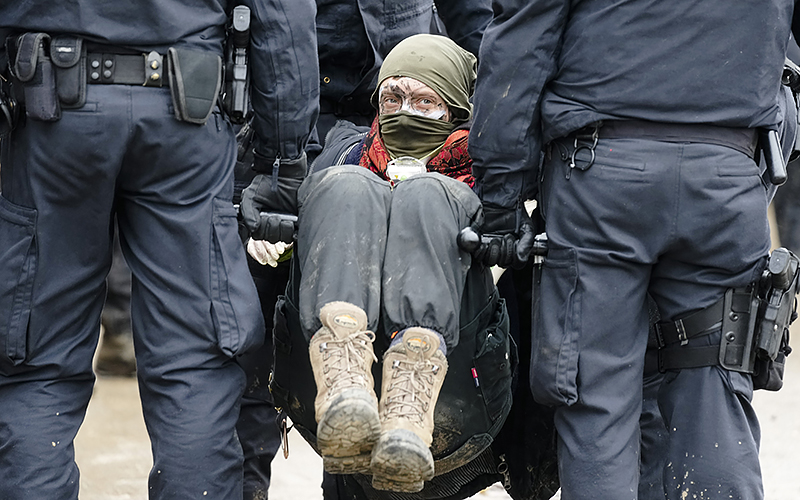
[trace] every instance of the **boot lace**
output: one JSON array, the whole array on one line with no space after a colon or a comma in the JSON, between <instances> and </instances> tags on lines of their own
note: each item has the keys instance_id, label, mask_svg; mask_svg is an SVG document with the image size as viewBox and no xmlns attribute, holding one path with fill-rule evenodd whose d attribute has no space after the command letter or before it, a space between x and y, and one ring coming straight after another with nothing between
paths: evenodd
<instances>
[{"instance_id":1,"label":"boot lace","mask_svg":"<svg viewBox=\"0 0 800 500\"><path fill-rule=\"evenodd\" d=\"M320 344L320 351L324 353L324 365L323 370L326 375L326 384L330 389L328 393L329 397L347 388L354 387L368 387L368 378L366 374L366 356L368 352L376 363L378 359L369 347L375 339L374 333L370 331L360 331L351 334L344 338L327 341Z\"/></svg>"},{"instance_id":2,"label":"boot lace","mask_svg":"<svg viewBox=\"0 0 800 500\"><path fill-rule=\"evenodd\" d=\"M425 413L428 411L431 402L434 379L441 367L430 360L425 360L420 353L416 359L400 360L394 360L392 364L392 381L387 390L388 394L384 404L384 410L388 418L403 418L423 423Z\"/></svg>"}]
</instances>

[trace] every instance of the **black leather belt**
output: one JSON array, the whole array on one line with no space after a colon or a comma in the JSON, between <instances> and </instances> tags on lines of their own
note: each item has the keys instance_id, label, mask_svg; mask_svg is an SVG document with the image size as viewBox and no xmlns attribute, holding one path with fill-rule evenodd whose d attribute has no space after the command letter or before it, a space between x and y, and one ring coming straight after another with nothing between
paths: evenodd
<instances>
[{"instance_id":1,"label":"black leather belt","mask_svg":"<svg viewBox=\"0 0 800 500\"><path fill-rule=\"evenodd\" d=\"M702 124L689 124L654 122L642 120L610 120L590 125L570 134L570 136L591 137L596 129L599 139L618 139L637 138L676 143L701 143L712 144L729 147L754 159L758 136L757 129L725 127Z\"/></svg>"},{"instance_id":2,"label":"black leather belt","mask_svg":"<svg viewBox=\"0 0 800 500\"><path fill-rule=\"evenodd\" d=\"M139 85L153 87L168 86L166 58L160 54L154 51L147 54L134 55L90 52L87 55L87 81L91 84L110 84Z\"/></svg>"}]
</instances>

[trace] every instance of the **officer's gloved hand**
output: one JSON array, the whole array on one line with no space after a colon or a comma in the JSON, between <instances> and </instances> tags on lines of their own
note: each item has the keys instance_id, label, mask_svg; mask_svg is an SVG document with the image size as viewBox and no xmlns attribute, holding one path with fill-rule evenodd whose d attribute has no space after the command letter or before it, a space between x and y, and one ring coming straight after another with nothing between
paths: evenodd
<instances>
[{"instance_id":1,"label":"officer's gloved hand","mask_svg":"<svg viewBox=\"0 0 800 500\"><path fill-rule=\"evenodd\" d=\"M264 158L256 154L253 168L259 172L247 188L243 189L240 207L241 219L249 232L251 238L276 243L280 241L287 243L293 242L297 212L297 191L306 175L307 165L305 153L299 159L276 161L270 166Z\"/></svg>"},{"instance_id":2,"label":"officer's gloved hand","mask_svg":"<svg viewBox=\"0 0 800 500\"><path fill-rule=\"evenodd\" d=\"M524 207L524 203L519 203L517 208L506 208L487 204L483 204L483 219L482 224L479 217L476 224L465 229L459 234L458 243L461 248L471 253L474 259L489 267L496 265L506 268L510 267L519 269L525 266L535 243L535 233L532 221Z\"/></svg>"}]
</instances>

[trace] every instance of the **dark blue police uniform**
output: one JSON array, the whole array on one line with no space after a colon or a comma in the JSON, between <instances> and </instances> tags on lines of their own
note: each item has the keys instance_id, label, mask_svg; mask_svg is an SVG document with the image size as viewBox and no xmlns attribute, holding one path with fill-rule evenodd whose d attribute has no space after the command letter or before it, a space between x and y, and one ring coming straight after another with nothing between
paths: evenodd
<instances>
[{"instance_id":1,"label":"dark blue police uniform","mask_svg":"<svg viewBox=\"0 0 800 500\"><path fill-rule=\"evenodd\" d=\"M538 401L555 406L563 500L636 498L639 466L642 373L648 328L647 293L653 297L663 320L672 322L716 303L729 288L744 287L758 278L770 247L767 206L770 195L754 157L757 128L778 129L781 119L777 98L794 3L784 0L728 6L722 10L710 2L499 1L494 11L503 13L486 30L475 97L476 113L470 140L478 191L484 203L509 210L541 188L540 196L550 250L544 261L533 345L531 387ZM758 452L760 429L751 403L752 377L716 365L669 370L658 390L658 403L669 434L663 476L665 498L763 498ZM690 339L684 349L720 345L719 323L705 335Z\"/></svg>"},{"instance_id":2,"label":"dark blue police uniform","mask_svg":"<svg viewBox=\"0 0 800 500\"><path fill-rule=\"evenodd\" d=\"M0 6L0 32L10 41L8 55L18 77L21 69L35 67L26 83L15 87L25 98L28 115L2 143L2 196L0 200L0 455L0 499L78 498L79 472L74 460L73 440L84 417L93 386L92 358L98 339L105 278L111 264L111 228L116 213L124 254L133 274L132 315L142 405L155 460L149 479L149 498L201 498L240 499L242 495L242 449L234 429L246 375L233 357L263 342L264 324L237 230L236 212L231 202L236 145L232 125L214 108L203 124L177 120L171 91L177 91L166 73L151 77L167 60L145 67L144 53L167 54L170 48L187 49L203 56L222 55L229 2L181 2L168 0L118 3L95 1L59 3L36 1ZM314 6L310 1L246 2L252 10L251 43L252 96L259 153L268 158L300 157L315 117L318 82L314 42ZM56 35L76 35L82 38L87 57L76 64L88 82L80 105L61 105L60 116L46 115L47 99L54 95L36 87L48 82L43 68L61 56ZM28 55L20 56L19 35L45 32ZM219 74L201 74L213 83ZM169 81L169 86L153 85L156 80Z\"/></svg>"}]
</instances>

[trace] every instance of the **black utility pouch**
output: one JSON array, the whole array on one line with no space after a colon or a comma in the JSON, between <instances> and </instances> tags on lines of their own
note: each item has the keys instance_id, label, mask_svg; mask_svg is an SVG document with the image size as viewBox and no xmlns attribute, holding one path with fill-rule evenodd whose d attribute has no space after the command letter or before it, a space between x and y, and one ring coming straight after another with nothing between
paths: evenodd
<instances>
[{"instance_id":1,"label":"black utility pouch","mask_svg":"<svg viewBox=\"0 0 800 500\"><path fill-rule=\"evenodd\" d=\"M176 116L179 120L196 124L205 124L215 105L220 90L221 78L222 60L220 56L213 53L179 48L170 48L168 52L168 59L170 64L169 79L169 84Z\"/></svg>"},{"instance_id":2,"label":"black utility pouch","mask_svg":"<svg viewBox=\"0 0 800 500\"><path fill-rule=\"evenodd\" d=\"M66 109L79 108L85 104L87 79L86 72L86 50L80 37L68 35L61 35L52 38L50 42L50 58L55 68L57 95L62 107Z\"/></svg>"},{"instance_id":3,"label":"black utility pouch","mask_svg":"<svg viewBox=\"0 0 800 500\"><path fill-rule=\"evenodd\" d=\"M16 77L23 83L26 113L27 117L36 120L49 122L58 120L61 116L61 111L56 89L55 71L45 49L45 45L50 41L49 35L42 33L25 33L17 38L17 51L14 69Z\"/></svg>"}]
</instances>

